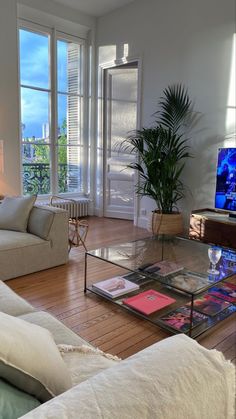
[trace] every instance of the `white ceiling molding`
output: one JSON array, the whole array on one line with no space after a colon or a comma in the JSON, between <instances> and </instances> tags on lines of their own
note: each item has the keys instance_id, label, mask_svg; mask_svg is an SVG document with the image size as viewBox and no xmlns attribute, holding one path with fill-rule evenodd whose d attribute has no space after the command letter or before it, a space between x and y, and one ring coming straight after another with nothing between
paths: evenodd
<instances>
[{"instance_id":1,"label":"white ceiling molding","mask_svg":"<svg viewBox=\"0 0 236 419\"><path fill-rule=\"evenodd\" d=\"M68 22L81 25L88 29L91 29L95 27L95 17L89 15L83 12L78 12L74 9L69 6L69 1L62 2L60 3L53 0L17 0L18 12L18 17L28 19L31 15L36 23L46 24L47 26L47 21L52 21L53 19L59 23L59 20ZM40 20L40 13L44 14L43 22L37 22L37 13ZM48 18L45 16L48 15Z\"/></svg>"},{"instance_id":2,"label":"white ceiling molding","mask_svg":"<svg viewBox=\"0 0 236 419\"><path fill-rule=\"evenodd\" d=\"M79 11L95 17L100 17L104 15L130 3L134 1L135 0L53 0L56 2L69 7L75 9Z\"/></svg>"}]
</instances>

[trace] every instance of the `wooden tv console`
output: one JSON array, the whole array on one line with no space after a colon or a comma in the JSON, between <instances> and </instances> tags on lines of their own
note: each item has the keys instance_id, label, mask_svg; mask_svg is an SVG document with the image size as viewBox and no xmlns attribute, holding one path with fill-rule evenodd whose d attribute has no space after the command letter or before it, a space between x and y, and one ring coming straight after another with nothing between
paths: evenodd
<instances>
[{"instance_id":1,"label":"wooden tv console","mask_svg":"<svg viewBox=\"0 0 236 419\"><path fill-rule=\"evenodd\" d=\"M227 212L225 211L210 209L199 209L193 211L190 218L189 238L202 241L202 242L219 245L232 248L236 248L236 218L231 218Z\"/></svg>"}]
</instances>

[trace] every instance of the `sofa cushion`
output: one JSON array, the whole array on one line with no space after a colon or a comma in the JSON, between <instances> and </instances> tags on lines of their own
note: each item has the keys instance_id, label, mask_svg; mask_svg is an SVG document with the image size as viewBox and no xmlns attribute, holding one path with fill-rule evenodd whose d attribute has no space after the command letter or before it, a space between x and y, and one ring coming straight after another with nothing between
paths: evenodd
<instances>
[{"instance_id":1,"label":"sofa cushion","mask_svg":"<svg viewBox=\"0 0 236 419\"><path fill-rule=\"evenodd\" d=\"M41 238L46 240L48 238L51 226L53 222L54 217L54 213L49 209L46 207L41 206L41 207L34 206L30 214L28 222L28 229L27 227L28 232L37 236L41 237Z\"/></svg>"},{"instance_id":2,"label":"sofa cushion","mask_svg":"<svg viewBox=\"0 0 236 419\"><path fill-rule=\"evenodd\" d=\"M69 389L72 385L70 375L51 335L47 330L39 326L31 324L19 318L10 316L4 313L0 313L0 377L6 380L20 389L34 396L39 400L44 402L57 395Z\"/></svg>"},{"instance_id":3,"label":"sofa cushion","mask_svg":"<svg viewBox=\"0 0 236 419\"><path fill-rule=\"evenodd\" d=\"M16 419L27 413L40 405L40 403L37 399L30 395L22 391L11 385L5 381L0 379L0 418L9 419Z\"/></svg>"},{"instance_id":4,"label":"sofa cushion","mask_svg":"<svg viewBox=\"0 0 236 419\"><path fill-rule=\"evenodd\" d=\"M43 311L38 311L40 312L35 312L26 314L19 316L20 318L43 327L51 332L56 343L57 344L80 345L86 344L87 345L88 343L58 320L48 313Z\"/></svg>"},{"instance_id":5,"label":"sofa cushion","mask_svg":"<svg viewBox=\"0 0 236 419\"><path fill-rule=\"evenodd\" d=\"M36 196L29 196L25 197L5 197L0 206L0 229L17 231L26 232L28 222L29 214L32 209L36 199Z\"/></svg>"},{"instance_id":6,"label":"sofa cushion","mask_svg":"<svg viewBox=\"0 0 236 419\"><path fill-rule=\"evenodd\" d=\"M19 296L13 291L5 284L1 281L0 282L0 311L8 314L13 316L17 316L35 311L35 309L28 303L22 298Z\"/></svg>"},{"instance_id":7,"label":"sofa cushion","mask_svg":"<svg viewBox=\"0 0 236 419\"><path fill-rule=\"evenodd\" d=\"M41 239L41 238L29 233L5 230L0 230L0 251L7 251L9 250L18 249L26 247L37 246L45 243L45 240Z\"/></svg>"},{"instance_id":8,"label":"sofa cushion","mask_svg":"<svg viewBox=\"0 0 236 419\"><path fill-rule=\"evenodd\" d=\"M1 280L9 279L44 269L46 269L52 265L53 256L51 252L51 243L32 234L12 231L8 230L0 230L0 276Z\"/></svg>"}]
</instances>

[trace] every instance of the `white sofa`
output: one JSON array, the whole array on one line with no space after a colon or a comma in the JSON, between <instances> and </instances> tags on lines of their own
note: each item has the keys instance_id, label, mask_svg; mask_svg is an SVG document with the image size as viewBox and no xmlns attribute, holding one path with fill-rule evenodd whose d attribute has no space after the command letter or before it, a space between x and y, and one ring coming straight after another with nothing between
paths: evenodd
<instances>
[{"instance_id":1,"label":"white sofa","mask_svg":"<svg viewBox=\"0 0 236 419\"><path fill-rule=\"evenodd\" d=\"M48 206L39 206L35 205L30 213L26 232L7 230L0 229L0 280L6 280L66 263L68 260L68 213L64 210Z\"/></svg>"},{"instance_id":2,"label":"white sofa","mask_svg":"<svg viewBox=\"0 0 236 419\"><path fill-rule=\"evenodd\" d=\"M34 308L8 288L4 283L0 281L0 311L10 314L39 325L51 331L56 343L62 345L72 345L68 348L75 349L73 361L70 357L70 352L64 359L73 377L74 387L31 411L21 418L28 419L150 419L234 419L234 385L235 371L233 365L229 362L224 360L222 354L214 350L209 351L201 346L195 341L184 335L175 336L164 340L152 346L121 362L106 357L99 353L95 354L89 352L88 344L82 339L49 314L45 312L37 312ZM86 347L85 352L78 349Z\"/></svg>"}]
</instances>

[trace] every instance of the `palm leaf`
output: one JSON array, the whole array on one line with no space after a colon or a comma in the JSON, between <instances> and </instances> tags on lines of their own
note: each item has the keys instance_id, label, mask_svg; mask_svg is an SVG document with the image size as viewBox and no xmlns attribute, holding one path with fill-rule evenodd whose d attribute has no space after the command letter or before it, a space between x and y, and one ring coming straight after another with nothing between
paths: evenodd
<instances>
[{"instance_id":1,"label":"palm leaf","mask_svg":"<svg viewBox=\"0 0 236 419\"><path fill-rule=\"evenodd\" d=\"M147 196L153 199L156 203L158 209L165 213L171 213L177 205L178 201L184 197L185 188L181 178L183 171L186 159L191 157L190 150L188 143L189 139L184 136L184 131L186 131L188 122L194 120L193 116L192 103L188 95L187 89L180 84L170 86L165 89L159 103L160 109L156 113L157 119L154 127L144 128L131 132L122 145L122 151L136 153L137 158L135 162L129 164L128 166L139 173L139 180L136 186L136 193L142 196Z\"/></svg>"},{"instance_id":2,"label":"palm leaf","mask_svg":"<svg viewBox=\"0 0 236 419\"><path fill-rule=\"evenodd\" d=\"M180 128L180 127L189 116L192 104L191 100L189 98L188 93L186 88L180 84L167 87L163 92L163 96L161 98L159 102L160 110L156 113L159 118L159 123L165 127L170 128L173 133L176 133Z\"/></svg>"}]
</instances>

